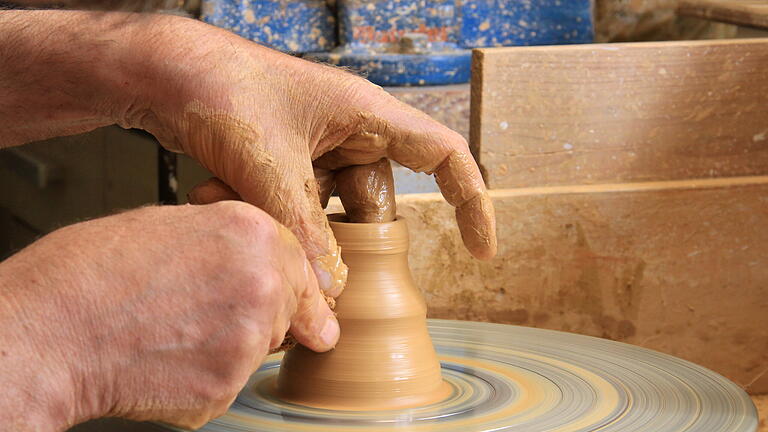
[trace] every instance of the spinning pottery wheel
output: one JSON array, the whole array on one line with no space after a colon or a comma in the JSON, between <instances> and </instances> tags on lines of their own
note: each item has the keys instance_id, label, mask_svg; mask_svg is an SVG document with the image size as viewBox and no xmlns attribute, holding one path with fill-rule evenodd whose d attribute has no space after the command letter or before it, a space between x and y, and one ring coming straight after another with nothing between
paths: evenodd
<instances>
[{"instance_id":1,"label":"spinning pottery wheel","mask_svg":"<svg viewBox=\"0 0 768 432\"><path fill-rule=\"evenodd\" d=\"M376 192L359 197L342 188L339 194L350 215L330 215L330 223L349 269L346 289L335 305L342 333L335 350L317 354L299 345L285 354L272 354L252 376L226 415L207 424L200 431L213 432L280 431L387 431L395 429L413 431L527 431L755 432L758 417L750 399L737 385L706 369L670 356L634 346L591 337L539 329L484 323L426 319L426 305L410 274L407 262L408 234L405 220L395 219L389 162L372 167L380 173L373 177L367 167L356 168L341 185L368 183L368 191ZM388 214L368 215L348 210L365 208L355 201L372 197L390 199L390 205L370 205L370 209L389 209Z\"/></svg>"},{"instance_id":2,"label":"spinning pottery wheel","mask_svg":"<svg viewBox=\"0 0 768 432\"><path fill-rule=\"evenodd\" d=\"M756 411L747 395L734 384L717 374L689 362L643 348L596 338L546 330L495 324L438 320L429 320L429 330L441 363L443 378L451 387L450 395L443 401L410 409L387 411L341 411L306 407L285 402L276 397L274 388L282 353L271 356L253 376L228 413L200 430L210 432L277 431L341 431L346 430L379 431L397 429L413 431L628 431L660 432L705 431L754 432L757 427Z\"/></svg>"},{"instance_id":3,"label":"spinning pottery wheel","mask_svg":"<svg viewBox=\"0 0 768 432\"><path fill-rule=\"evenodd\" d=\"M426 306L407 269L407 228L403 219L385 223L347 223L342 216L332 216L331 224L350 269L347 288L339 298L336 309L343 334L334 350L320 355L300 346L284 354L271 355L252 377L228 413L201 428L207 432L280 431L382 431L396 429L415 431L527 431L755 432L757 425L756 411L747 395L736 385L713 372L683 360L638 347L597 338L547 330L486 323L432 320L426 326Z\"/></svg>"}]
</instances>

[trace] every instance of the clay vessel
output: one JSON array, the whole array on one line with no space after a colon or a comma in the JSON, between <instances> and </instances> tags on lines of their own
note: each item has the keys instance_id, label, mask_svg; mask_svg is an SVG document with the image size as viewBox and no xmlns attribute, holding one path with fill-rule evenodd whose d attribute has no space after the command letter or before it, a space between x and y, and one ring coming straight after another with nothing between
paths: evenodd
<instances>
[{"instance_id":1,"label":"clay vessel","mask_svg":"<svg viewBox=\"0 0 768 432\"><path fill-rule=\"evenodd\" d=\"M343 260L350 268L345 292L338 298L336 309L341 329L341 337L335 349L325 353L316 353L300 345L285 354L277 381L276 396L293 403L320 408L344 410L377 410L398 409L425 405L445 399L450 393L450 387L442 380L440 366L426 327L426 305L420 292L413 282L407 263L408 236L407 227L403 219L382 223L347 223L344 215L332 215L330 224L342 251Z\"/></svg>"}]
</instances>

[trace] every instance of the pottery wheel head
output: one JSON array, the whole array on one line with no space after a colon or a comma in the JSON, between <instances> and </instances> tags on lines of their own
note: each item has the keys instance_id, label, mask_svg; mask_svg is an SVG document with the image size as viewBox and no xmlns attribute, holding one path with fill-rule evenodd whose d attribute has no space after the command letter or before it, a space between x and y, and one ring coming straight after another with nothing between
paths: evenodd
<instances>
[{"instance_id":1,"label":"pottery wheel head","mask_svg":"<svg viewBox=\"0 0 768 432\"><path fill-rule=\"evenodd\" d=\"M394 429L413 431L503 431L698 432L756 432L758 415L749 397L737 386L716 373L686 361L645 349L607 340L547 330L495 324L453 321L429 320L429 330L440 360L444 379L450 386L450 396L442 401L411 409L369 412L317 409L285 402L274 396L274 382L278 371L281 354L271 356L253 376L228 413L200 430L209 432L279 431L390 431Z\"/></svg>"}]
</instances>

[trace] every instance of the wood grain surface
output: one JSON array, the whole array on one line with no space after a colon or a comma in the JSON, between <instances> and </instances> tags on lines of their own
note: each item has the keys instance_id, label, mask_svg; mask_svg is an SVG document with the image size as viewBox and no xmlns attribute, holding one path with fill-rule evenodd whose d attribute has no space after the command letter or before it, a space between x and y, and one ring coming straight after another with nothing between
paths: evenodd
<instances>
[{"instance_id":1,"label":"wood grain surface","mask_svg":"<svg viewBox=\"0 0 768 432\"><path fill-rule=\"evenodd\" d=\"M767 174L768 168L768 39L693 41L481 49L474 52L470 135L474 153L481 165L489 188L502 188L651 181Z\"/></svg>"},{"instance_id":2,"label":"wood grain surface","mask_svg":"<svg viewBox=\"0 0 768 432\"><path fill-rule=\"evenodd\" d=\"M429 87L387 87L386 90L396 98L428 114L433 118L468 139L469 135L470 84L465 84L457 85Z\"/></svg>"},{"instance_id":3,"label":"wood grain surface","mask_svg":"<svg viewBox=\"0 0 768 432\"><path fill-rule=\"evenodd\" d=\"M581 333L641 345L690 360L721 373L752 393L768 393L768 189L768 176L688 181L491 190L498 222L499 252L495 259L485 263L472 258L462 245L451 208L438 194L398 195L398 213L407 219L411 236L410 264L418 286L424 291L431 317L526 325Z\"/></svg>"},{"instance_id":4,"label":"wood grain surface","mask_svg":"<svg viewBox=\"0 0 768 432\"><path fill-rule=\"evenodd\" d=\"M764 0L681 0L678 9L678 14L686 16L690 16L757 28L762 29L768 29L768 1Z\"/></svg>"}]
</instances>

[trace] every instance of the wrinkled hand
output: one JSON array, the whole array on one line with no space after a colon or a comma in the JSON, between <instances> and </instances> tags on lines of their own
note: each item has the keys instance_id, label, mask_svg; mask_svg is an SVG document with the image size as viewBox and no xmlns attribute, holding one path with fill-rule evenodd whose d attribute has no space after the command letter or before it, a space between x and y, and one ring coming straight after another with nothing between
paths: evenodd
<instances>
[{"instance_id":1,"label":"wrinkled hand","mask_svg":"<svg viewBox=\"0 0 768 432\"><path fill-rule=\"evenodd\" d=\"M477 258L490 259L496 252L494 212L478 169L463 138L419 111L400 102L380 88L361 78L344 71L277 53L225 31L188 20L177 20L173 45L162 48L153 64L161 64L160 79L152 80L157 97L148 104L133 105L120 118L122 125L144 128L154 134L166 148L190 154L235 191L228 192L215 184L202 194L239 197L261 208L291 229L302 244L316 272L321 287L328 295L337 296L343 286L343 266L321 205L333 188L334 172L344 167L369 163L388 157L415 171L433 173L444 196L456 209L457 220L466 246ZM179 40L181 34L192 41L187 44Z\"/></svg>"},{"instance_id":2,"label":"wrinkled hand","mask_svg":"<svg viewBox=\"0 0 768 432\"><path fill-rule=\"evenodd\" d=\"M322 297L305 253L293 235L262 211L246 203L228 202L204 206L150 207L66 227L47 236L0 264L0 306L15 305L13 311L0 310L4 329L0 334L4 357L0 367L6 390L35 397L21 412L36 415L51 411L68 418L56 420L61 428L92 417L117 416L140 420L157 420L184 427L198 427L226 410L270 348L279 346L288 328L301 344L321 352L334 346L338 338L338 323ZM4 381L17 374L18 384ZM30 390L24 386L37 381Z\"/></svg>"}]
</instances>

